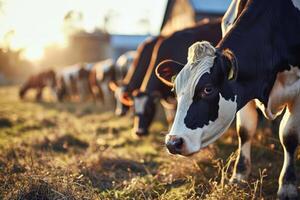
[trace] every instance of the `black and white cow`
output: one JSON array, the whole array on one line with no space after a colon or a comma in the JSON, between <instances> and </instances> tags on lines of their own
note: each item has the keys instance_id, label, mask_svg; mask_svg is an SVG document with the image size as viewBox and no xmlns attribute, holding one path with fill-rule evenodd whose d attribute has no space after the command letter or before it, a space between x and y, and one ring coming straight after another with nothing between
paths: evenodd
<instances>
[{"instance_id":1,"label":"black and white cow","mask_svg":"<svg viewBox=\"0 0 300 200\"><path fill-rule=\"evenodd\" d=\"M178 107L173 126L166 138L166 145L170 152L187 156L197 152L204 147L210 144L220 137L229 126L237 114L237 125L239 137L239 154L233 176L231 180L239 180L246 179L250 172L251 164L250 153L251 141L257 125L257 114L255 110L255 103L261 108L267 118L273 119L285 109L285 113L280 125L279 135L284 151L284 162L279 179L278 196L282 199L297 199L297 193L296 178L294 168L294 153L300 140L300 120L300 69L300 0L248 0L244 8L231 27L216 48L207 42L198 42L189 47L189 57L188 62L180 72L181 66L172 62L166 62L157 68L157 75L166 82L172 85L170 77L177 75L173 85L177 95ZM165 76L164 71L174 72Z\"/></svg>"},{"instance_id":2,"label":"black and white cow","mask_svg":"<svg viewBox=\"0 0 300 200\"><path fill-rule=\"evenodd\" d=\"M141 44L139 45L137 49L135 58L132 64L123 80L119 83L114 82L110 82L110 89L114 91L116 102L116 107L115 111L116 115L121 116L126 114L128 110L133 104L132 96L132 92L140 87L145 75L151 59L152 52L154 47L157 42L163 39L162 35L161 36L148 38Z\"/></svg>"},{"instance_id":3,"label":"black and white cow","mask_svg":"<svg viewBox=\"0 0 300 200\"><path fill-rule=\"evenodd\" d=\"M122 80L126 75L128 71L132 65L137 53L136 51L132 50L133 51L128 51L123 54L116 60L115 67L115 71L116 71L115 75L115 79L118 80Z\"/></svg>"},{"instance_id":4,"label":"black and white cow","mask_svg":"<svg viewBox=\"0 0 300 200\"><path fill-rule=\"evenodd\" d=\"M173 122L176 106L173 93L163 84L158 79L155 74L155 67L162 61L166 59L176 59L178 62L185 63L187 59L187 53L183 54L181 50L187 50L190 45L199 40L208 40L215 44L221 39L221 19L210 21L206 19L198 23L195 27L176 32L159 43L157 43L154 49L149 67L140 89L135 95L134 100L135 115L134 126L134 130L137 135L144 135L148 133L148 129L152 121L155 114L155 101L160 100L165 110L167 120L170 124Z\"/></svg>"},{"instance_id":5,"label":"black and white cow","mask_svg":"<svg viewBox=\"0 0 300 200\"><path fill-rule=\"evenodd\" d=\"M62 69L57 70L58 81L57 86L57 96L59 101L61 101L67 99L72 100L76 100L80 99L80 101L83 101L86 97L92 93L89 89L88 76L89 78L89 69L87 69L85 64L83 63L78 63L71 66L67 66Z\"/></svg>"},{"instance_id":6,"label":"black and white cow","mask_svg":"<svg viewBox=\"0 0 300 200\"><path fill-rule=\"evenodd\" d=\"M98 98L104 105L106 101L107 102L111 101L112 99L111 93L109 89L109 82L113 80L115 80L116 75L115 66L115 62L113 59L109 58L95 63L92 65L91 70L89 74L89 86L92 93L95 101L96 103Z\"/></svg>"}]
</instances>

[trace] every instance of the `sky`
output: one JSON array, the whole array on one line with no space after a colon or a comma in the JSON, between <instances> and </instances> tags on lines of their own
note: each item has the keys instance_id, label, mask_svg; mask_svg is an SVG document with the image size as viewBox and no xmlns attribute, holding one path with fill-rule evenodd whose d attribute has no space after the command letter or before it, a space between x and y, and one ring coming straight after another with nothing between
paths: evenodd
<instances>
[{"instance_id":1,"label":"sky","mask_svg":"<svg viewBox=\"0 0 300 200\"><path fill-rule=\"evenodd\" d=\"M78 13L82 13L82 19L77 21L76 26L81 27L88 32L92 32L96 28L105 28L109 33L124 34L158 34L166 6L168 0L0 0L0 46L9 48L16 50L21 48L25 49L24 56L29 59L37 59L41 57L45 46L55 44L62 46L66 45L66 40L63 25L63 20L65 16L69 11L73 10ZM106 20L108 18L111 20Z\"/></svg>"}]
</instances>

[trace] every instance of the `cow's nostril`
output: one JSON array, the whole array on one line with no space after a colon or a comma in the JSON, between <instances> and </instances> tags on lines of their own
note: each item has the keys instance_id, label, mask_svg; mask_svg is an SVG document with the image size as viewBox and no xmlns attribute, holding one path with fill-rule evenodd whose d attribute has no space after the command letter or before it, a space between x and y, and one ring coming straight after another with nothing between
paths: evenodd
<instances>
[{"instance_id":1,"label":"cow's nostril","mask_svg":"<svg viewBox=\"0 0 300 200\"><path fill-rule=\"evenodd\" d=\"M180 151L182 147L183 143L183 139L181 138L177 138L174 142L175 149Z\"/></svg>"},{"instance_id":2,"label":"cow's nostril","mask_svg":"<svg viewBox=\"0 0 300 200\"><path fill-rule=\"evenodd\" d=\"M182 138L173 138L169 140L166 144L167 148L171 154L180 154L182 150L183 144L184 142Z\"/></svg>"}]
</instances>

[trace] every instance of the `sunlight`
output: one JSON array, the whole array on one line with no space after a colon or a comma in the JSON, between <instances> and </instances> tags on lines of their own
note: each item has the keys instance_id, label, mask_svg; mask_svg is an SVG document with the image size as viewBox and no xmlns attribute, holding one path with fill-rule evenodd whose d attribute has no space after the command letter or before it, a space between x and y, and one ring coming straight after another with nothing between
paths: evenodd
<instances>
[{"instance_id":1,"label":"sunlight","mask_svg":"<svg viewBox=\"0 0 300 200\"><path fill-rule=\"evenodd\" d=\"M36 60L40 59L43 55L43 49L44 51L43 47L35 46L33 45L27 48L26 49L23 55L26 58L30 60Z\"/></svg>"},{"instance_id":2,"label":"sunlight","mask_svg":"<svg viewBox=\"0 0 300 200\"><path fill-rule=\"evenodd\" d=\"M74 11L82 14L82 18L78 21L72 22L76 26L88 32L92 32L97 28L103 28L110 33L133 34L155 34L159 32L160 24L166 4L166 1L156 0L138 1L140 0L130 0L126 1L114 0L109 1L105 0L91 0L87 1L80 0L5 0L2 8L3 12L0 16L1 25L0 28L0 47L5 45L14 50L24 49L24 57L30 60L35 60L40 59L43 55L43 49L48 46L54 44L63 47L67 44L67 39L66 24L63 19L69 11ZM13 31L13 34L6 38L7 33Z\"/></svg>"}]
</instances>

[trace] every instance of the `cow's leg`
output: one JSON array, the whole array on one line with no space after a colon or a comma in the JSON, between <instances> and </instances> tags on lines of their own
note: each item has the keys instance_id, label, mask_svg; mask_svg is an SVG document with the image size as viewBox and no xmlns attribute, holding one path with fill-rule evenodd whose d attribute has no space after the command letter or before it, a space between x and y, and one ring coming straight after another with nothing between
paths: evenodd
<instances>
[{"instance_id":1,"label":"cow's leg","mask_svg":"<svg viewBox=\"0 0 300 200\"><path fill-rule=\"evenodd\" d=\"M258 117L256 109L255 101L251 101L243 107L237 114L237 118L236 122L238 138L239 141L238 154L234 167L233 174L230 180L230 182L239 182L243 180L246 180L250 174L251 170L251 141L256 131Z\"/></svg>"},{"instance_id":2,"label":"cow's leg","mask_svg":"<svg viewBox=\"0 0 300 200\"><path fill-rule=\"evenodd\" d=\"M28 84L27 83L22 86L21 87L19 92L19 96L22 100L23 99L27 92L29 88L30 88Z\"/></svg>"},{"instance_id":3,"label":"cow's leg","mask_svg":"<svg viewBox=\"0 0 300 200\"><path fill-rule=\"evenodd\" d=\"M97 94L100 100L104 105L105 101L103 90L101 86L97 85L98 86L98 90Z\"/></svg>"},{"instance_id":4,"label":"cow's leg","mask_svg":"<svg viewBox=\"0 0 300 200\"><path fill-rule=\"evenodd\" d=\"M278 197L281 199L298 199L296 180L296 176L294 166L294 154L298 145L299 137L299 116L295 116L298 114L299 115L293 107L288 107L280 124L279 132L280 140L284 150L284 161L282 169L280 174L279 181Z\"/></svg>"},{"instance_id":5,"label":"cow's leg","mask_svg":"<svg viewBox=\"0 0 300 200\"><path fill-rule=\"evenodd\" d=\"M37 88L36 99L38 101L40 101L42 97L43 87L39 87Z\"/></svg>"}]
</instances>

